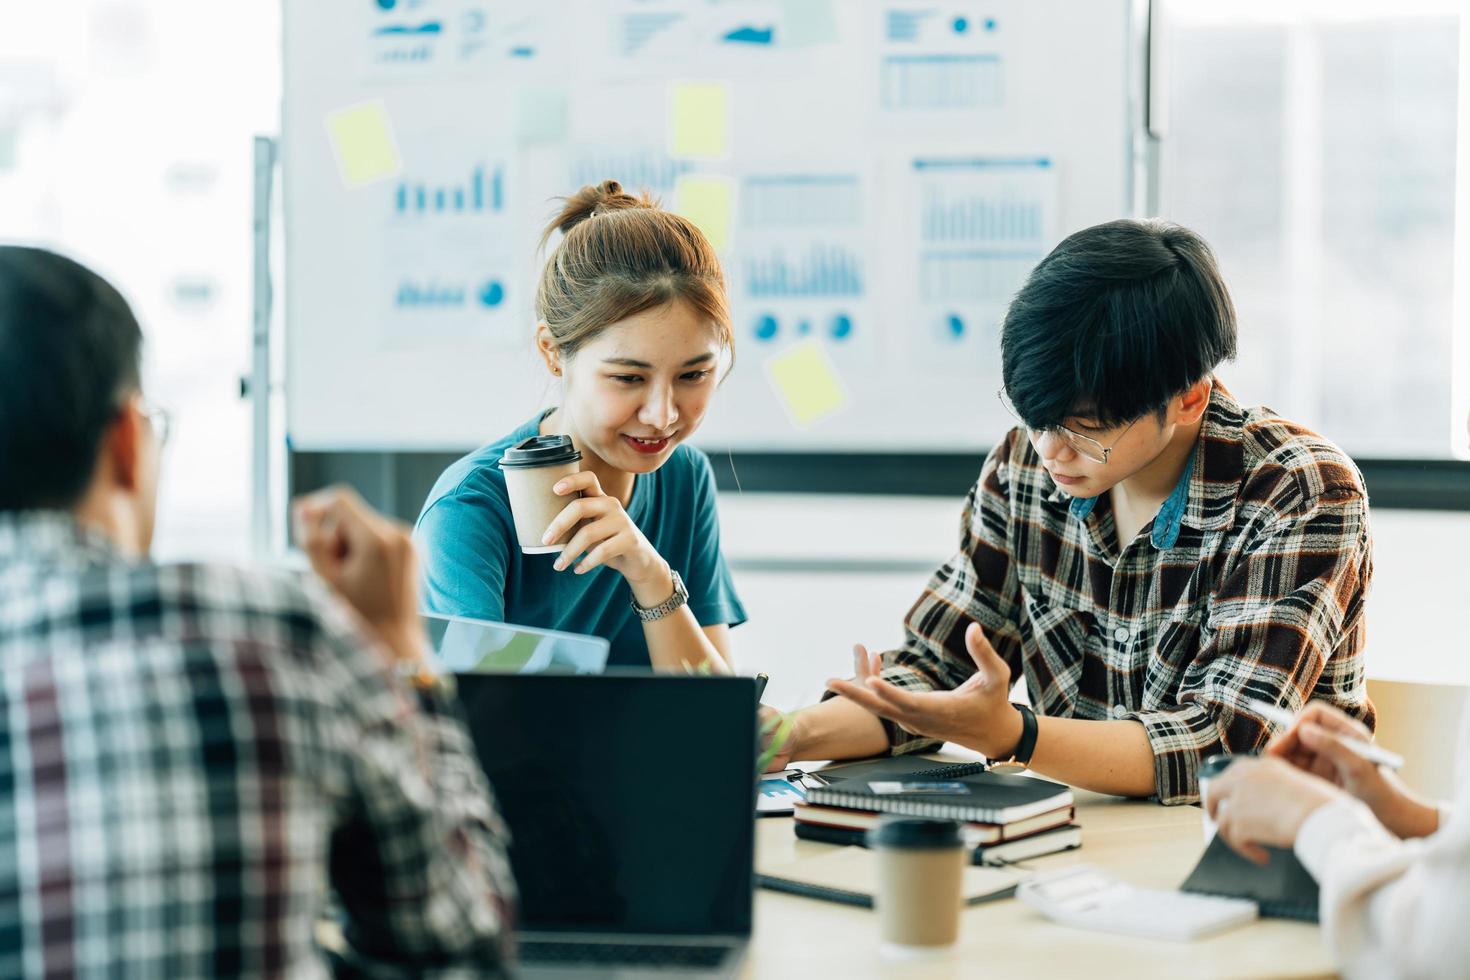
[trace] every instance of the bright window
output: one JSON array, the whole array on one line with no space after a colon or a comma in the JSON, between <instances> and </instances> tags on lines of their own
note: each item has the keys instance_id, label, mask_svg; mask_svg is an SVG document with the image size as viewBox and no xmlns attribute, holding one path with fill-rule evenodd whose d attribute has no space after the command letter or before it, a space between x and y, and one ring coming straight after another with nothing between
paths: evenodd
<instances>
[{"instance_id":1,"label":"bright window","mask_svg":"<svg viewBox=\"0 0 1470 980\"><path fill-rule=\"evenodd\" d=\"M1456 145L1466 112L1460 69L1467 37L1455 4L1394 0L1281 0L1225 3L1190 0L1172 3L1167 41L1169 114L1160 160L1160 212L1201 232L1214 245L1238 306L1242 356L1223 373L1242 401L1265 404L1322 432L1359 457L1444 458L1465 445L1464 421L1470 395L1462 312L1456 310L1456 270L1466 264L1456 253L1457 172L1465 167Z\"/></svg>"},{"instance_id":2,"label":"bright window","mask_svg":"<svg viewBox=\"0 0 1470 980\"><path fill-rule=\"evenodd\" d=\"M237 383L250 367L252 135L276 132L279 97L279 9L271 2L221 4L182 0L69 0L7 5L0 39L0 231L6 242L47 246L81 260L112 281L130 301L145 330L145 383L150 399L172 410L177 424L165 457L155 552L161 557L197 556L244 557L249 550L250 414Z\"/></svg>"}]
</instances>

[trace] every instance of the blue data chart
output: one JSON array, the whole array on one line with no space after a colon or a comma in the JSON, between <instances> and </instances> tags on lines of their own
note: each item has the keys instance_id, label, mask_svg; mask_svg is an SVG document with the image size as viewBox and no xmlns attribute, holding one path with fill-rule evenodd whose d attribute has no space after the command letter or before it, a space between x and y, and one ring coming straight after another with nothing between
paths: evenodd
<instances>
[{"instance_id":1,"label":"blue data chart","mask_svg":"<svg viewBox=\"0 0 1470 980\"><path fill-rule=\"evenodd\" d=\"M434 44L425 42L390 46L385 48L377 54L377 60L386 65L412 65L425 64L434 60L435 50Z\"/></svg>"},{"instance_id":2,"label":"blue data chart","mask_svg":"<svg viewBox=\"0 0 1470 980\"><path fill-rule=\"evenodd\" d=\"M982 158L930 158L913 160L919 296L925 303L1005 305L1054 242L1056 174L1050 157Z\"/></svg>"},{"instance_id":3,"label":"blue data chart","mask_svg":"<svg viewBox=\"0 0 1470 980\"><path fill-rule=\"evenodd\" d=\"M939 316L935 324L940 341L955 344L963 341L971 329L970 325L965 316L957 312L947 312Z\"/></svg>"},{"instance_id":4,"label":"blue data chart","mask_svg":"<svg viewBox=\"0 0 1470 980\"><path fill-rule=\"evenodd\" d=\"M443 26L441 22L431 21L415 25L405 25L401 24L387 25L377 28L372 33L377 36L402 36L425 35L437 35L441 33Z\"/></svg>"},{"instance_id":5,"label":"blue data chart","mask_svg":"<svg viewBox=\"0 0 1470 980\"><path fill-rule=\"evenodd\" d=\"M414 3L385 2L379 0L376 4L378 14L370 31L373 61L382 65L407 65L420 66L435 61L439 43L446 33L446 24L442 19L417 13L417 9L425 5Z\"/></svg>"},{"instance_id":6,"label":"blue data chart","mask_svg":"<svg viewBox=\"0 0 1470 980\"><path fill-rule=\"evenodd\" d=\"M467 293L463 284L453 284L441 282L432 279L426 280L405 279L400 282L395 294L395 305L401 308L424 309L461 309L465 307Z\"/></svg>"},{"instance_id":7,"label":"blue data chart","mask_svg":"<svg viewBox=\"0 0 1470 980\"><path fill-rule=\"evenodd\" d=\"M936 15L937 11L930 9L907 10L903 9L894 9L886 11L885 30L887 40L894 42L911 42L919 40L926 21Z\"/></svg>"},{"instance_id":8,"label":"blue data chart","mask_svg":"<svg viewBox=\"0 0 1470 980\"><path fill-rule=\"evenodd\" d=\"M793 340L819 336L838 344L853 340L855 328L855 317L849 312L839 310L834 312L780 314L769 311L759 313L750 321L751 335L756 341L763 343L787 342Z\"/></svg>"},{"instance_id":9,"label":"blue data chart","mask_svg":"<svg viewBox=\"0 0 1470 980\"><path fill-rule=\"evenodd\" d=\"M990 247L1032 253L1050 248L1056 192L1055 170L1049 157L1023 158L919 159L913 161L919 238L923 246Z\"/></svg>"},{"instance_id":10,"label":"blue data chart","mask_svg":"<svg viewBox=\"0 0 1470 980\"><path fill-rule=\"evenodd\" d=\"M1003 71L1001 57L993 54L925 54L921 55L893 55L883 59L880 87L882 107L891 110L941 110L974 109L1001 106L1003 98Z\"/></svg>"},{"instance_id":11,"label":"blue data chart","mask_svg":"<svg viewBox=\"0 0 1470 980\"><path fill-rule=\"evenodd\" d=\"M504 304L507 293L504 285L499 279L489 278L481 282L452 281L432 277L425 279L402 278L394 294L394 305L400 309L426 311L438 310L459 312L477 309L488 312L496 310Z\"/></svg>"},{"instance_id":12,"label":"blue data chart","mask_svg":"<svg viewBox=\"0 0 1470 980\"><path fill-rule=\"evenodd\" d=\"M1015 242L1036 242L1044 235L1044 201L1008 196L988 198L970 194L952 194L942 186L928 185L923 192L921 231L924 241L936 243Z\"/></svg>"},{"instance_id":13,"label":"blue data chart","mask_svg":"<svg viewBox=\"0 0 1470 980\"><path fill-rule=\"evenodd\" d=\"M946 308L928 316L927 322L939 351L965 346L993 355L999 353L999 335L1003 314L998 307L956 307Z\"/></svg>"},{"instance_id":14,"label":"blue data chart","mask_svg":"<svg viewBox=\"0 0 1470 980\"><path fill-rule=\"evenodd\" d=\"M992 33L999 27L996 19L988 17L978 21L963 15L941 18L939 10L932 8L920 9L891 9L885 12L885 35L888 42L903 43L938 40L947 37L951 39L961 39L981 31Z\"/></svg>"},{"instance_id":15,"label":"blue data chart","mask_svg":"<svg viewBox=\"0 0 1470 980\"><path fill-rule=\"evenodd\" d=\"M464 182L443 184L404 180L396 186L393 196L393 211L398 216L457 215L481 215L503 211L505 204L504 172L502 168L476 165Z\"/></svg>"},{"instance_id":16,"label":"blue data chart","mask_svg":"<svg viewBox=\"0 0 1470 980\"><path fill-rule=\"evenodd\" d=\"M859 254L841 246L817 244L798 257L789 259L783 249L774 249L764 256L748 258L745 264L745 288L752 297L811 297L860 296L863 292L862 262Z\"/></svg>"},{"instance_id":17,"label":"blue data chart","mask_svg":"<svg viewBox=\"0 0 1470 980\"><path fill-rule=\"evenodd\" d=\"M947 303L1007 304L1042 256L1038 253L971 251L934 251L920 253L920 297L926 302Z\"/></svg>"},{"instance_id":18,"label":"blue data chart","mask_svg":"<svg viewBox=\"0 0 1470 980\"><path fill-rule=\"evenodd\" d=\"M746 178L741 187L740 207L742 224L750 228L797 228L855 226L862 222L862 192L860 178L851 174L759 175Z\"/></svg>"},{"instance_id":19,"label":"blue data chart","mask_svg":"<svg viewBox=\"0 0 1470 980\"><path fill-rule=\"evenodd\" d=\"M480 305L488 309L499 308L504 302L506 295L505 286L498 280L493 279L482 284L478 293L478 298Z\"/></svg>"},{"instance_id":20,"label":"blue data chart","mask_svg":"<svg viewBox=\"0 0 1470 980\"><path fill-rule=\"evenodd\" d=\"M776 32L772 26L752 26L748 25L728 32L721 37L725 43L768 46L773 44Z\"/></svg>"},{"instance_id":21,"label":"blue data chart","mask_svg":"<svg viewBox=\"0 0 1470 980\"><path fill-rule=\"evenodd\" d=\"M645 190L666 194L674 192L679 177L693 169L688 162L675 160L664 154L649 150L627 152L610 151L586 153L575 159L571 166L570 186L575 187L599 183L608 179L617 180L630 194Z\"/></svg>"}]
</instances>

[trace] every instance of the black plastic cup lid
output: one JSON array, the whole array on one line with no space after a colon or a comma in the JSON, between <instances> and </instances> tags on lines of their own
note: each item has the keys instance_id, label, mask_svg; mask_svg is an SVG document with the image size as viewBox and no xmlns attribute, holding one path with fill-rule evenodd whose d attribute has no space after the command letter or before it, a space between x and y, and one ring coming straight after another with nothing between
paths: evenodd
<instances>
[{"instance_id":1,"label":"black plastic cup lid","mask_svg":"<svg viewBox=\"0 0 1470 980\"><path fill-rule=\"evenodd\" d=\"M582 456L574 446L570 437L565 435L549 435L528 438L506 450L500 462L501 468L527 468L555 465L582 460Z\"/></svg>"},{"instance_id":2,"label":"black plastic cup lid","mask_svg":"<svg viewBox=\"0 0 1470 980\"><path fill-rule=\"evenodd\" d=\"M1198 779L1207 780L1222 774L1234 760L1236 756L1223 754L1216 754L1208 757L1201 763L1198 772Z\"/></svg>"},{"instance_id":3,"label":"black plastic cup lid","mask_svg":"<svg viewBox=\"0 0 1470 980\"><path fill-rule=\"evenodd\" d=\"M867 841L869 846L908 849L947 849L961 847L963 843L958 822L949 820L935 820L898 816L885 816L877 826L868 831Z\"/></svg>"}]
</instances>

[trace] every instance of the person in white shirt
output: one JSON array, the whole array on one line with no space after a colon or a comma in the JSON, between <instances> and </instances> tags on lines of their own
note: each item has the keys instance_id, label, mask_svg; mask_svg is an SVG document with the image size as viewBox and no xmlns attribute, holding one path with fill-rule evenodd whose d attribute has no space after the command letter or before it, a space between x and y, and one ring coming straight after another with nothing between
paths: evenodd
<instances>
[{"instance_id":1,"label":"person in white shirt","mask_svg":"<svg viewBox=\"0 0 1470 980\"><path fill-rule=\"evenodd\" d=\"M1237 759L1209 787L1207 806L1224 840L1245 857L1263 863L1267 856L1262 846L1290 847L1321 885L1320 913L1325 941L1346 977L1383 978L1470 977L1470 794L1470 711L1466 714L1458 739L1455 803L1435 806L1415 795L1391 774L1347 748L1347 741L1371 737L1362 725L1325 703L1311 702L1289 730L1268 746L1265 756Z\"/></svg>"}]
</instances>

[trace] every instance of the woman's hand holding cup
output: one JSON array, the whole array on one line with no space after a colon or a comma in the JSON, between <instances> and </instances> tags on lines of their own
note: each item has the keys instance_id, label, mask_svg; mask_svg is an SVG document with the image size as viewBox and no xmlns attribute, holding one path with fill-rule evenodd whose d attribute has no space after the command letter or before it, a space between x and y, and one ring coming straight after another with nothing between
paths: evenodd
<instances>
[{"instance_id":1,"label":"woman's hand holding cup","mask_svg":"<svg viewBox=\"0 0 1470 980\"><path fill-rule=\"evenodd\" d=\"M670 568L631 519L619 500L604 493L595 474L589 471L580 471L559 481L552 489L559 496L574 497L547 528L542 540L549 544L575 528L575 532L554 564L558 571L571 567L578 576L604 564L622 574L628 582L638 603L643 606L653 606L669 598L674 590ZM573 566L578 556L584 557Z\"/></svg>"}]
</instances>

